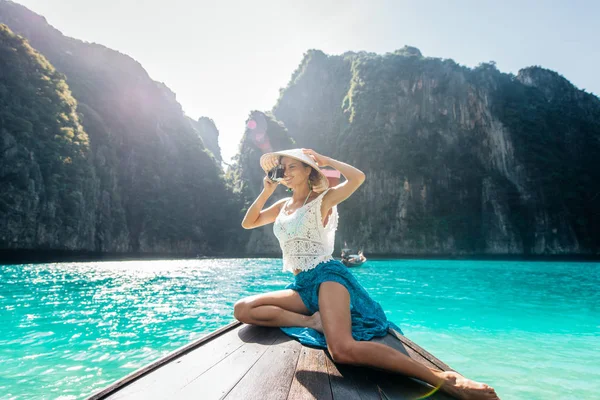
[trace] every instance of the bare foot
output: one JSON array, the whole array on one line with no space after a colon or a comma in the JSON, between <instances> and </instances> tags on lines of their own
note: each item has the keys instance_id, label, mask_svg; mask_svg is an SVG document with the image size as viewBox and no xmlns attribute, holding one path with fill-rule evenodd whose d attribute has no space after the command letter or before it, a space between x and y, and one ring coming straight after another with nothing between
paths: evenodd
<instances>
[{"instance_id":1,"label":"bare foot","mask_svg":"<svg viewBox=\"0 0 600 400\"><path fill-rule=\"evenodd\" d=\"M440 375L445 381L441 388L443 390L459 399L470 400L488 399L490 400L499 399L493 388L485 384L468 379L457 373L447 371L449 372L441 372Z\"/></svg>"},{"instance_id":2,"label":"bare foot","mask_svg":"<svg viewBox=\"0 0 600 400\"><path fill-rule=\"evenodd\" d=\"M310 328L314 329L321 333L323 333L322 321L321 320L320 314L319 312L315 312L310 318L311 318Z\"/></svg>"}]
</instances>

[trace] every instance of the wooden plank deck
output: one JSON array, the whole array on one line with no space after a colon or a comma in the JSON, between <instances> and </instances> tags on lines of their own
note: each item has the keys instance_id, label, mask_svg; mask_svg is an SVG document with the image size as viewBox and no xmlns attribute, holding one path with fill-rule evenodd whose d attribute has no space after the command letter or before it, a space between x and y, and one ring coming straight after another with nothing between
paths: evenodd
<instances>
[{"instance_id":1,"label":"wooden plank deck","mask_svg":"<svg viewBox=\"0 0 600 400\"><path fill-rule=\"evenodd\" d=\"M375 369L335 364L326 351L306 347L285 335L279 329L253 326L234 322L136 371L89 397L88 400L117 400L200 399L205 400L220 399L291 400L416 399L431 391L431 387L417 380ZM448 366L400 334L391 331L386 337L374 340L391 346L427 366L451 371ZM427 399L447 400L452 398L438 391Z\"/></svg>"}]
</instances>

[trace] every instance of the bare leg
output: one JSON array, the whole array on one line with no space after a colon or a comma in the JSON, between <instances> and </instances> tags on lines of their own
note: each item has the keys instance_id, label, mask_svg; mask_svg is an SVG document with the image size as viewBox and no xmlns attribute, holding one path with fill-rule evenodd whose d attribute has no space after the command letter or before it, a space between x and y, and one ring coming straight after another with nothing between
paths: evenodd
<instances>
[{"instance_id":1,"label":"bare leg","mask_svg":"<svg viewBox=\"0 0 600 400\"><path fill-rule=\"evenodd\" d=\"M308 315L309 311L304 304L298 293L289 289L247 297L237 302L234 306L234 314L235 318L242 322L249 324L272 327L307 327L319 330L321 326L321 321L319 315Z\"/></svg>"},{"instance_id":2,"label":"bare leg","mask_svg":"<svg viewBox=\"0 0 600 400\"><path fill-rule=\"evenodd\" d=\"M323 282L319 290L319 303L320 315L330 354L336 362L381 368L417 378L462 399L498 399L493 389L484 384L469 380L456 373L446 372L428 368L394 349L386 345L369 341L355 341L351 334L350 295L344 286L336 282Z\"/></svg>"}]
</instances>

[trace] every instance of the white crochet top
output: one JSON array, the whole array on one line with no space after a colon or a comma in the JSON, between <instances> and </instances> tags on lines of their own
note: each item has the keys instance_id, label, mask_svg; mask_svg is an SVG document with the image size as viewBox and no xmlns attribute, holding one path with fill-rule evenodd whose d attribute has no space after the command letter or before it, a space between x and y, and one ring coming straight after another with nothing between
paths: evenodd
<instances>
[{"instance_id":1,"label":"white crochet top","mask_svg":"<svg viewBox=\"0 0 600 400\"><path fill-rule=\"evenodd\" d=\"M283 212L285 205L281 207L281 210L275 221L273 229L282 249L283 257L283 271L295 272L295 270L304 271L312 269L321 262L331 260L334 248L335 233L338 223L337 206L332 207L332 212L325 227L322 223L321 206L323 197L329 189L327 189L316 198L295 211L291 215L287 215Z\"/></svg>"}]
</instances>

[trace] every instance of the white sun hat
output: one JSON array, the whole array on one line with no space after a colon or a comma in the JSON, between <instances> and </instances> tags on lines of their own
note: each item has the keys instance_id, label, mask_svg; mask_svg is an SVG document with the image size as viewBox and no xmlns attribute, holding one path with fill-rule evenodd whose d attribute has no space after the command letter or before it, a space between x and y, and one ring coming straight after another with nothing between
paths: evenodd
<instances>
[{"instance_id":1,"label":"white sun hat","mask_svg":"<svg viewBox=\"0 0 600 400\"><path fill-rule=\"evenodd\" d=\"M267 173L279 164L279 158L283 156L292 158L302 162L308 165L318 172L318 182L313 182L313 191L317 192L321 192L325 190L329 187L328 179L324 173L311 157L306 154L300 149L292 149L286 150L263 154L260 159L260 167Z\"/></svg>"}]
</instances>

